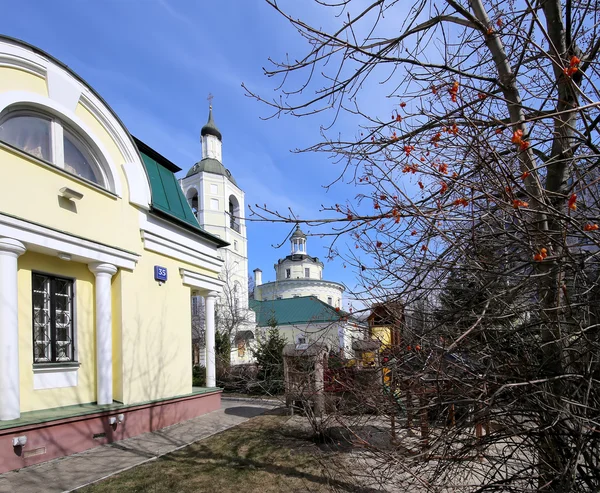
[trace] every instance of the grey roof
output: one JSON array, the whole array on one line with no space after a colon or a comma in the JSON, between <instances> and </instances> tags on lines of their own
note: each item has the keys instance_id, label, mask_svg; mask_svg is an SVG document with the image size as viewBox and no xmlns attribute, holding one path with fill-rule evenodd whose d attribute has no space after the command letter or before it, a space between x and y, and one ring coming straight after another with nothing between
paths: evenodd
<instances>
[{"instance_id":1,"label":"grey roof","mask_svg":"<svg viewBox=\"0 0 600 493\"><path fill-rule=\"evenodd\" d=\"M300 225L296 225L296 229L292 235L291 238L304 238L304 240L307 236L303 233L299 226Z\"/></svg>"},{"instance_id":2,"label":"grey roof","mask_svg":"<svg viewBox=\"0 0 600 493\"><path fill-rule=\"evenodd\" d=\"M222 140L222 136L213 119L212 112L212 105L209 108L209 117L207 123L202 127L201 132L201 136L208 135L212 135L216 137L220 140Z\"/></svg>"},{"instance_id":3,"label":"grey roof","mask_svg":"<svg viewBox=\"0 0 600 493\"><path fill-rule=\"evenodd\" d=\"M381 345L380 341L374 340L354 340L352 343L352 349L355 351L374 351L379 350Z\"/></svg>"},{"instance_id":4,"label":"grey roof","mask_svg":"<svg viewBox=\"0 0 600 493\"><path fill-rule=\"evenodd\" d=\"M225 176L235 185L238 186L230 171L224 167L222 163L213 158L206 158L192 166L186 175L188 177L201 172L205 172Z\"/></svg>"},{"instance_id":5,"label":"grey roof","mask_svg":"<svg viewBox=\"0 0 600 493\"><path fill-rule=\"evenodd\" d=\"M328 351L328 345L314 343L309 345L302 345L288 344L284 346L283 351L283 355L289 357L316 356L320 356Z\"/></svg>"}]
</instances>

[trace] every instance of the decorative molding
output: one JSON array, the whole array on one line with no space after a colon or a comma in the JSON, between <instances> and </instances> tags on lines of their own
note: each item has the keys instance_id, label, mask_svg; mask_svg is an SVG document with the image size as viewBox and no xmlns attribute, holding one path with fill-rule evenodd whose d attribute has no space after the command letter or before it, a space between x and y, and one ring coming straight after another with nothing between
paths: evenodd
<instances>
[{"instance_id":1,"label":"decorative molding","mask_svg":"<svg viewBox=\"0 0 600 493\"><path fill-rule=\"evenodd\" d=\"M141 234L145 249L183 261L199 267L220 272L223 262L217 255L216 248L208 246L206 242L201 241L197 236L163 219L140 212Z\"/></svg>"},{"instance_id":2,"label":"decorative molding","mask_svg":"<svg viewBox=\"0 0 600 493\"><path fill-rule=\"evenodd\" d=\"M40 390L61 388L76 387L78 386L78 366L66 366L64 367L34 368L33 373L34 373L33 377L34 390Z\"/></svg>"},{"instance_id":3,"label":"decorative molding","mask_svg":"<svg viewBox=\"0 0 600 493\"><path fill-rule=\"evenodd\" d=\"M225 283L217 278L213 278L209 276L182 268L179 270L182 277L183 284L199 289L209 291L205 296L212 297L217 297L222 291Z\"/></svg>"},{"instance_id":4,"label":"decorative molding","mask_svg":"<svg viewBox=\"0 0 600 493\"><path fill-rule=\"evenodd\" d=\"M40 77L45 79L46 73L46 64L44 59L30 50L16 45L12 43L2 42L2 53L0 53L0 66L18 69Z\"/></svg>"},{"instance_id":5,"label":"decorative molding","mask_svg":"<svg viewBox=\"0 0 600 493\"><path fill-rule=\"evenodd\" d=\"M0 113L10 106L16 104L22 104L36 108L40 108L49 113L55 115L66 122L88 138L91 144L96 147L96 151L102 155L110 170L109 181L115 194L121 197L122 193L122 188L117 168L108 151L104 145L75 113L60 103L49 98L35 93L24 91L11 91L0 94Z\"/></svg>"},{"instance_id":6,"label":"decorative molding","mask_svg":"<svg viewBox=\"0 0 600 493\"><path fill-rule=\"evenodd\" d=\"M16 239L26 244L28 250L37 251L56 256L59 252L71 254L73 260L85 263L94 262L110 263L118 267L133 270L136 265L139 255L55 230L17 218L0 214L0 236Z\"/></svg>"},{"instance_id":7,"label":"decorative molding","mask_svg":"<svg viewBox=\"0 0 600 493\"><path fill-rule=\"evenodd\" d=\"M128 183L134 183L140 188L135 191L130 190L130 199L133 204L147 209L151 195L149 182L138 151L132 139L127 130L104 101L103 102L85 82L79 80L66 68L46 57L34 52L32 48L18 44L17 40L0 40L0 66L18 69L47 80L49 95L49 100L54 100L65 108L72 108L75 95L77 95L77 101L95 117L109 134L127 163L132 163L125 168ZM115 184L115 194L122 195L120 182ZM105 158L109 159L104 149L100 148ZM117 168L113 165L110 170L115 172ZM73 118L75 109L68 115ZM87 130L86 135L93 136ZM113 178L118 181L118 175Z\"/></svg>"},{"instance_id":8,"label":"decorative molding","mask_svg":"<svg viewBox=\"0 0 600 493\"><path fill-rule=\"evenodd\" d=\"M111 277L118 271L117 267L111 264L107 263L98 262L94 262L87 265L89 269L95 276L102 275L107 275Z\"/></svg>"},{"instance_id":9,"label":"decorative molding","mask_svg":"<svg viewBox=\"0 0 600 493\"><path fill-rule=\"evenodd\" d=\"M151 192L148 183L147 176L137 163L131 162L122 164L123 170L128 183L129 195L129 202L146 210L149 210L151 201Z\"/></svg>"},{"instance_id":10,"label":"decorative molding","mask_svg":"<svg viewBox=\"0 0 600 493\"><path fill-rule=\"evenodd\" d=\"M315 287L322 287L340 290L344 292L346 288L343 284L336 282L319 279L301 278L295 279L285 279L264 283L256 287L263 287L268 286L269 288L279 286L283 289L289 290L294 289L296 283L299 287L304 287L308 286Z\"/></svg>"},{"instance_id":11,"label":"decorative molding","mask_svg":"<svg viewBox=\"0 0 600 493\"><path fill-rule=\"evenodd\" d=\"M61 70L54 66L48 66L46 79L47 83L49 97L53 100L67 108L74 114L76 110L81 94L81 89L79 84L71 77Z\"/></svg>"}]
</instances>

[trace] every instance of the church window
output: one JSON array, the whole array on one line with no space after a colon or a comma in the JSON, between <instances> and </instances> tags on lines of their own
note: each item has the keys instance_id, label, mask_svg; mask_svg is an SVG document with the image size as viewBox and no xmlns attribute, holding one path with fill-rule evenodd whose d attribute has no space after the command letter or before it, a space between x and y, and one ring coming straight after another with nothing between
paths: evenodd
<instances>
[{"instance_id":1,"label":"church window","mask_svg":"<svg viewBox=\"0 0 600 493\"><path fill-rule=\"evenodd\" d=\"M233 295L233 300L234 310L238 310L239 309L241 292L240 285L237 281L234 286Z\"/></svg>"},{"instance_id":2,"label":"church window","mask_svg":"<svg viewBox=\"0 0 600 493\"><path fill-rule=\"evenodd\" d=\"M238 342L237 347L238 357L240 358L244 358L246 353L246 342L242 340Z\"/></svg>"},{"instance_id":3,"label":"church window","mask_svg":"<svg viewBox=\"0 0 600 493\"><path fill-rule=\"evenodd\" d=\"M199 316L201 308L200 307L200 297L198 296L193 296L192 299L192 315L195 316Z\"/></svg>"},{"instance_id":4,"label":"church window","mask_svg":"<svg viewBox=\"0 0 600 493\"><path fill-rule=\"evenodd\" d=\"M290 279L291 277L291 269L287 268L289 269L286 269L286 279Z\"/></svg>"},{"instance_id":5,"label":"church window","mask_svg":"<svg viewBox=\"0 0 600 493\"><path fill-rule=\"evenodd\" d=\"M34 157L47 162L71 174L100 186L107 187L107 181L104 176L99 161L95 156L90 146L79 137L76 132L70 129L61 121L52 117L31 111L12 111L0 120L0 141L16 148Z\"/></svg>"},{"instance_id":6,"label":"church window","mask_svg":"<svg viewBox=\"0 0 600 493\"><path fill-rule=\"evenodd\" d=\"M277 301L278 300L282 299L282 296L276 296Z\"/></svg>"},{"instance_id":7,"label":"church window","mask_svg":"<svg viewBox=\"0 0 600 493\"><path fill-rule=\"evenodd\" d=\"M230 194L229 200L228 209L230 221L230 228L239 233L240 233L240 210L239 203L236 197Z\"/></svg>"},{"instance_id":8,"label":"church window","mask_svg":"<svg viewBox=\"0 0 600 493\"><path fill-rule=\"evenodd\" d=\"M305 268L305 278L310 278L310 268Z\"/></svg>"},{"instance_id":9,"label":"church window","mask_svg":"<svg viewBox=\"0 0 600 493\"><path fill-rule=\"evenodd\" d=\"M219 203L218 199L211 198L213 199L210 199L211 210L219 210Z\"/></svg>"},{"instance_id":10,"label":"church window","mask_svg":"<svg viewBox=\"0 0 600 493\"><path fill-rule=\"evenodd\" d=\"M33 334L33 363L45 363L70 362L74 361L73 326L73 280L33 273L32 278Z\"/></svg>"},{"instance_id":11,"label":"church window","mask_svg":"<svg viewBox=\"0 0 600 493\"><path fill-rule=\"evenodd\" d=\"M333 305L333 299L332 297L328 297L327 299L327 303L331 305Z\"/></svg>"}]
</instances>

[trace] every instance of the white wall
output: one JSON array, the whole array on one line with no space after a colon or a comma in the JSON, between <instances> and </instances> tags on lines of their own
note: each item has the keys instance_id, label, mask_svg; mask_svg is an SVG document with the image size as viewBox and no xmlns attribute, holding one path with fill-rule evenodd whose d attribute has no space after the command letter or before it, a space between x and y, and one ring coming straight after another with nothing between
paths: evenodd
<instances>
[{"instance_id":1,"label":"white wall","mask_svg":"<svg viewBox=\"0 0 600 493\"><path fill-rule=\"evenodd\" d=\"M328 298L332 297L332 306L342 308L343 295L344 287L340 284L328 281L303 279L292 280L277 281L260 285L255 287L254 292L255 299L260 301L277 299L280 295L282 299L292 298L295 296L301 297L306 296L314 296L328 304Z\"/></svg>"}]
</instances>

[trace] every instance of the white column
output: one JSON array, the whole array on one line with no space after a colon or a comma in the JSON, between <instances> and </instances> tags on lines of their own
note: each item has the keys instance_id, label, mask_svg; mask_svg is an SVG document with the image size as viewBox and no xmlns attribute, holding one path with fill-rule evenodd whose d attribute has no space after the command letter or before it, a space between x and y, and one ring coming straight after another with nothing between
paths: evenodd
<instances>
[{"instance_id":1,"label":"white column","mask_svg":"<svg viewBox=\"0 0 600 493\"><path fill-rule=\"evenodd\" d=\"M113 403L112 350L112 311L111 278L118 271L114 265L106 263L93 263L88 266L91 272L93 272L96 278L95 292L96 324L96 329L97 403L101 405Z\"/></svg>"},{"instance_id":2,"label":"white column","mask_svg":"<svg viewBox=\"0 0 600 493\"><path fill-rule=\"evenodd\" d=\"M205 318L206 322L205 333L206 359L206 387L216 387L216 369L215 346L215 302L219 293L213 291L208 293L205 298Z\"/></svg>"},{"instance_id":3,"label":"white column","mask_svg":"<svg viewBox=\"0 0 600 493\"><path fill-rule=\"evenodd\" d=\"M0 421L16 419L20 417L20 391L19 368L18 325L18 299L17 258L26 251L25 246L19 241L9 238L0 238Z\"/></svg>"}]
</instances>

